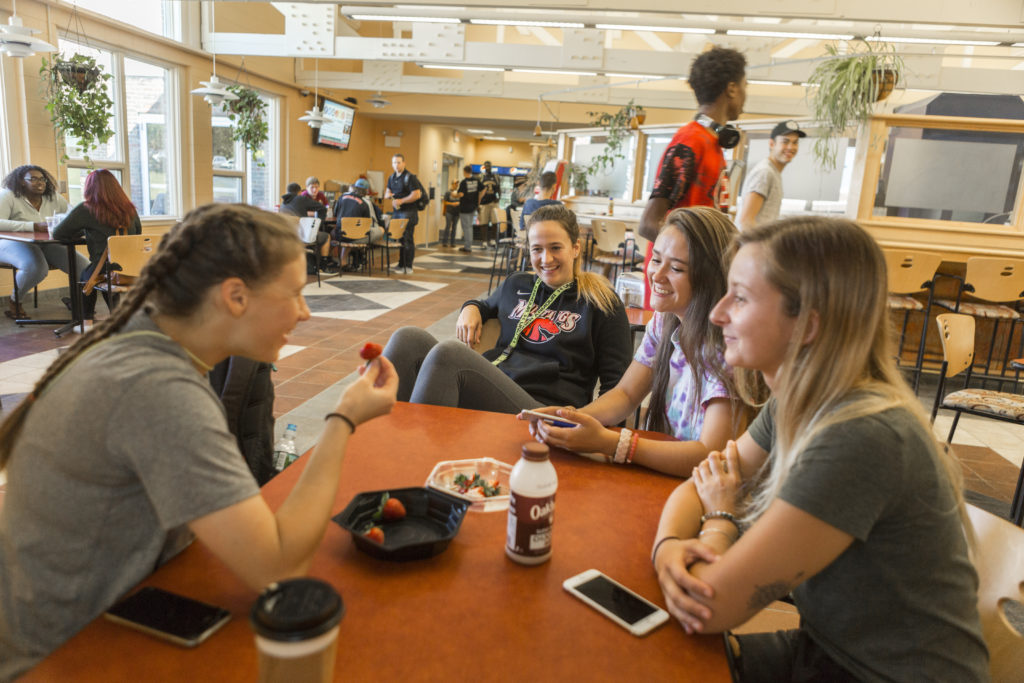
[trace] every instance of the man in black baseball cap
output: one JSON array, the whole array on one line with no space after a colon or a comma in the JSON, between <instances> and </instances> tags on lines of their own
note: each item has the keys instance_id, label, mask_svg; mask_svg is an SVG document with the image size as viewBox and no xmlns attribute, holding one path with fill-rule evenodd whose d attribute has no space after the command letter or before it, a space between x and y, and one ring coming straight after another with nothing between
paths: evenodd
<instances>
[{"instance_id":1,"label":"man in black baseball cap","mask_svg":"<svg viewBox=\"0 0 1024 683\"><path fill-rule=\"evenodd\" d=\"M779 217L783 192L781 172L797 154L799 146L799 139L807 136L794 120L779 122L772 130L769 142L769 156L757 163L751 170L745 182L737 224L741 230L774 220Z\"/></svg>"}]
</instances>

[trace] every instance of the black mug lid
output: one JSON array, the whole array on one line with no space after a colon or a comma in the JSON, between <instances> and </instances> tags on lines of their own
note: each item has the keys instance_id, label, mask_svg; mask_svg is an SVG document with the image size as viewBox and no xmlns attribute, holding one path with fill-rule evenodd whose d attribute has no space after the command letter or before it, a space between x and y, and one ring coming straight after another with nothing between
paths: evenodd
<instances>
[{"instance_id":1,"label":"black mug lid","mask_svg":"<svg viewBox=\"0 0 1024 683\"><path fill-rule=\"evenodd\" d=\"M344 605L341 597L330 584L314 578L296 578L270 584L258 597L251 610L250 621L255 632L268 639L280 641L300 641L310 639L325 633L338 624L344 613Z\"/></svg>"}]
</instances>

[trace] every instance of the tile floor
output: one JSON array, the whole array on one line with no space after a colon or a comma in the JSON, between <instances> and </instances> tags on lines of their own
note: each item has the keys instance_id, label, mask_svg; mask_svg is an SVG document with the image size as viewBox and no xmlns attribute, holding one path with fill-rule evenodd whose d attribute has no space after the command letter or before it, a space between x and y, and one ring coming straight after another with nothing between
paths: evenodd
<instances>
[{"instance_id":1,"label":"tile floor","mask_svg":"<svg viewBox=\"0 0 1024 683\"><path fill-rule=\"evenodd\" d=\"M314 279L305 291L313 316L297 327L277 364L275 411L280 433L289 422L298 425L300 450L312 444L318 434L323 414L331 410L341 391L355 376L353 371L359 366L358 349L368 340L384 343L400 325L425 327L441 339L452 336L458 308L464 300L485 295L493 251L464 254L455 249L419 249L413 274L369 277L346 274L324 278L320 287ZM964 467L965 483L968 488L1006 503L1011 499L1024 453L1024 426L964 416L952 441ZM47 325L19 328L6 318L0 318L0 416L19 402L60 349L71 343L73 334L58 340ZM41 293L38 316L60 315L59 291ZM920 393L922 404L930 411L936 383L926 375ZM944 440L951 418L941 411L935 425L936 434Z\"/></svg>"}]
</instances>

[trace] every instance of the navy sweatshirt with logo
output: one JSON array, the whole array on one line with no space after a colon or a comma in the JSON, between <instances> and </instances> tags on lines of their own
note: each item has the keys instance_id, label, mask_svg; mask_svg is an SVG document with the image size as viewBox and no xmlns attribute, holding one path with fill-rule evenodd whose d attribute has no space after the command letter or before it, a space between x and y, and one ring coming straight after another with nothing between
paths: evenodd
<instances>
[{"instance_id":1,"label":"navy sweatshirt with logo","mask_svg":"<svg viewBox=\"0 0 1024 683\"><path fill-rule=\"evenodd\" d=\"M628 319L623 305L619 300L611 314L605 314L579 295L575 283L553 302L545 313L524 329L514 351L498 367L533 397L546 405L569 405L581 407L591 402L598 380L602 394L616 385L631 361L632 346ZM475 305L480 311L484 322L495 317L500 319L501 329L497 345L483 354L489 360L494 360L511 341L529 299L536 277L533 273L518 273L511 276L486 300L470 300L463 305ZM541 282L533 305L539 309L554 290Z\"/></svg>"}]
</instances>

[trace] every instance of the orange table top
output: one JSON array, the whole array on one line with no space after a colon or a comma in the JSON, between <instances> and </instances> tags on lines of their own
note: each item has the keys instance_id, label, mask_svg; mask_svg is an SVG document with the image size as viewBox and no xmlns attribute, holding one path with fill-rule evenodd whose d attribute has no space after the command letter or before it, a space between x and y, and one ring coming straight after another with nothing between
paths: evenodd
<instances>
[{"instance_id":1,"label":"orange table top","mask_svg":"<svg viewBox=\"0 0 1024 683\"><path fill-rule=\"evenodd\" d=\"M721 636L687 636L674 620L639 639L563 591L562 580L595 567L662 607L664 603L648 558L661 507L678 480L638 467L613 466L555 450L551 456L559 477L551 561L536 567L520 566L504 556L506 513L468 511L459 533L445 552L431 559L400 563L376 560L356 550L347 532L331 522L309 573L334 585L345 601L346 613L341 623L335 677L339 680L620 680L624 675L639 680L730 680ZM228 608L234 619L195 650L180 648L99 618L29 673L23 680L189 680L254 681L257 676L257 655L247 615L255 596L198 541L144 582ZM490 456L513 464L518 459L520 444L529 439L527 426L510 415L400 403L391 414L360 426L349 445L334 510L339 511L360 491L422 485L437 461ZM289 492L305 462L303 458L263 488L263 495L275 509Z\"/></svg>"}]
</instances>

